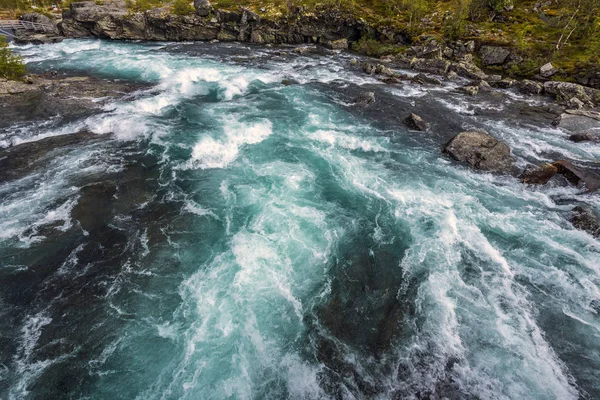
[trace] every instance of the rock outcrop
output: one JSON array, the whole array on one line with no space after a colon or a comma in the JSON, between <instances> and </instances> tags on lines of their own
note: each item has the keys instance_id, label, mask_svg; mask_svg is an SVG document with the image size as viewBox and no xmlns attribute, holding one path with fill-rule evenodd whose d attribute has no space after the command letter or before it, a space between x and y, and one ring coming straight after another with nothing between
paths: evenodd
<instances>
[{"instance_id":1,"label":"rock outcrop","mask_svg":"<svg viewBox=\"0 0 600 400\"><path fill-rule=\"evenodd\" d=\"M577 132L589 131L600 128L600 112L581 110L565 110L554 122L555 125L566 130L576 133Z\"/></svg>"},{"instance_id":2,"label":"rock outcrop","mask_svg":"<svg viewBox=\"0 0 600 400\"><path fill-rule=\"evenodd\" d=\"M587 105L592 106L595 104L600 104L600 90L587 87L575 83L567 82L548 81L544 83L544 92L555 97L556 100L560 103L566 104L571 100L575 98Z\"/></svg>"},{"instance_id":3,"label":"rock outcrop","mask_svg":"<svg viewBox=\"0 0 600 400\"><path fill-rule=\"evenodd\" d=\"M347 48L349 40L358 40L368 29L364 22L338 10L322 10L317 15L299 14L293 20L275 21L261 19L259 15L242 6L235 11L214 10L207 0L195 0L196 15L174 15L155 10L132 14L122 9L97 4L89 1L72 3L70 9L63 11L63 20L59 25L60 32L67 37L82 37L91 36L115 39L130 39L160 41L209 40L250 42L257 43L285 43L292 44L319 43L334 49Z\"/></svg>"},{"instance_id":4,"label":"rock outcrop","mask_svg":"<svg viewBox=\"0 0 600 400\"><path fill-rule=\"evenodd\" d=\"M465 162L475 169L494 172L509 172L513 167L515 160L511 155L510 148L503 142L482 131L468 131L460 133L456 136L444 147L443 151L458 161Z\"/></svg>"}]
</instances>

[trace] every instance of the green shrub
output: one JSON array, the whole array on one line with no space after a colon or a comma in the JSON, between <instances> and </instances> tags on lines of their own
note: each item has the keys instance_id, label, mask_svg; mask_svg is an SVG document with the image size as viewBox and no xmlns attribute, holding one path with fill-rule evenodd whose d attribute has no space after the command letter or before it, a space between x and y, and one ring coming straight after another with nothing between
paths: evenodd
<instances>
[{"instance_id":1,"label":"green shrub","mask_svg":"<svg viewBox=\"0 0 600 400\"><path fill-rule=\"evenodd\" d=\"M26 73L26 68L20 55L14 55L8 46L4 38L0 36L0 77L3 78L13 80L22 80Z\"/></svg>"},{"instance_id":2,"label":"green shrub","mask_svg":"<svg viewBox=\"0 0 600 400\"><path fill-rule=\"evenodd\" d=\"M195 11L194 7L190 4L189 0L175 0L172 7L172 13L176 15L189 15L195 12Z\"/></svg>"},{"instance_id":3,"label":"green shrub","mask_svg":"<svg viewBox=\"0 0 600 400\"><path fill-rule=\"evenodd\" d=\"M444 20L443 28L445 36L452 40L460 39L465 34L468 16L471 5L471 0L456 0L453 6L453 10L448 14Z\"/></svg>"}]
</instances>

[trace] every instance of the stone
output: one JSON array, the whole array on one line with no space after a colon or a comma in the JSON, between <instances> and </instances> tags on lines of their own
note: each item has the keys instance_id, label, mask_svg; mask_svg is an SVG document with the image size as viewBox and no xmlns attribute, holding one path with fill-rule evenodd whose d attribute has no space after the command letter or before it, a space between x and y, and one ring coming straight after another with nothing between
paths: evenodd
<instances>
[{"instance_id":1,"label":"stone","mask_svg":"<svg viewBox=\"0 0 600 400\"><path fill-rule=\"evenodd\" d=\"M297 54L304 55L309 53L313 51L314 50L310 47L306 46L301 46L293 49L292 52L296 53Z\"/></svg>"},{"instance_id":2,"label":"stone","mask_svg":"<svg viewBox=\"0 0 600 400\"><path fill-rule=\"evenodd\" d=\"M559 71L551 64L553 63L548 63L540 67L539 74L544 78L549 78L557 73Z\"/></svg>"},{"instance_id":3,"label":"stone","mask_svg":"<svg viewBox=\"0 0 600 400\"><path fill-rule=\"evenodd\" d=\"M504 89L508 89L512 87L516 84L516 80L515 80L511 78L504 78L498 81L489 81L490 85L495 88Z\"/></svg>"},{"instance_id":4,"label":"stone","mask_svg":"<svg viewBox=\"0 0 600 400\"><path fill-rule=\"evenodd\" d=\"M453 71L451 71L447 73L445 77L447 79L445 80L453 81L459 78L457 73Z\"/></svg>"},{"instance_id":5,"label":"stone","mask_svg":"<svg viewBox=\"0 0 600 400\"><path fill-rule=\"evenodd\" d=\"M573 132L577 132L588 131L600 128L600 112L584 110L565 110L553 123L558 127Z\"/></svg>"},{"instance_id":6,"label":"stone","mask_svg":"<svg viewBox=\"0 0 600 400\"><path fill-rule=\"evenodd\" d=\"M600 220L596 213L589 207L585 206L578 206L573 209L570 221L574 227L578 229L586 232L595 237L600 237ZM600 307L597 309L600 310Z\"/></svg>"},{"instance_id":7,"label":"stone","mask_svg":"<svg viewBox=\"0 0 600 400\"><path fill-rule=\"evenodd\" d=\"M344 38L343 39L333 40L329 41L329 40L322 41L323 46L333 50L347 50L349 47L348 39Z\"/></svg>"},{"instance_id":8,"label":"stone","mask_svg":"<svg viewBox=\"0 0 600 400\"><path fill-rule=\"evenodd\" d=\"M569 135L569 140L576 143L593 141L597 140L595 136L588 132L579 132L581 133L576 133L570 136Z\"/></svg>"},{"instance_id":9,"label":"stone","mask_svg":"<svg viewBox=\"0 0 600 400\"><path fill-rule=\"evenodd\" d=\"M419 116L413 113L412 113L404 120L404 124L411 130L424 132L427 131L427 125L423 119Z\"/></svg>"},{"instance_id":10,"label":"stone","mask_svg":"<svg viewBox=\"0 0 600 400\"><path fill-rule=\"evenodd\" d=\"M588 192L596 191L600 186L600 176L591 171L585 170L574 165L570 162L565 160L561 160L551 164L558 169L558 173L564 176L572 184L576 186L584 186Z\"/></svg>"},{"instance_id":11,"label":"stone","mask_svg":"<svg viewBox=\"0 0 600 400\"><path fill-rule=\"evenodd\" d=\"M457 161L465 162L473 168L486 171L495 172L509 172L513 167L515 161L511 154L510 149L505 143L482 131L466 131L457 135L444 147L443 152L448 154Z\"/></svg>"},{"instance_id":12,"label":"stone","mask_svg":"<svg viewBox=\"0 0 600 400\"><path fill-rule=\"evenodd\" d=\"M543 89L543 85L537 82L530 80L525 79L519 83L519 90L521 93L528 94L538 95L542 93Z\"/></svg>"},{"instance_id":13,"label":"stone","mask_svg":"<svg viewBox=\"0 0 600 400\"><path fill-rule=\"evenodd\" d=\"M371 75L377 74L378 75L384 75L390 77L396 76L398 74L390 68L382 64L377 64L368 62L363 64L363 71L368 74Z\"/></svg>"},{"instance_id":14,"label":"stone","mask_svg":"<svg viewBox=\"0 0 600 400\"><path fill-rule=\"evenodd\" d=\"M472 96L477 95L479 91L479 87L477 86L465 86L458 88L459 91Z\"/></svg>"},{"instance_id":15,"label":"stone","mask_svg":"<svg viewBox=\"0 0 600 400\"><path fill-rule=\"evenodd\" d=\"M439 79L420 73L411 78L411 81L422 85L424 84L439 85L439 86L443 85L441 81Z\"/></svg>"},{"instance_id":16,"label":"stone","mask_svg":"<svg viewBox=\"0 0 600 400\"><path fill-rule=\"evenodd\" d=\"M544 83L544 92L555 97L556 100L560 103L565 103L574 98L576 98L585 103L592 103L592 99L589 95L596 95L593 91L595 89L587 89L581 85L575 83L565 82L549 81Z\"/></svg>"},{"instance_id":17,"label":"stone","mask_svg":"<svg viewBox=\"0 0 600 400\"><path fill-rule=\"evenodd\" d=\"M571 109L578 109L576 110L582 109L586 107L586 103L585 103L576 97L574 97L572 98L566 102L566 106L570 108Z\"/></svg>"},{"instance_id":18,"label":"stone","mask_svg":"<svg viewBox=\"0 0 600 400\"><path fill-rule=\"evenodd\" d=\"M358 96L354 99L353 104L359 106L367 106L373 104L375 101L375 93L373 92L365 92Z\"/></svg>"},{"instance_id":19,"label":"stone","mask_svg":"<svg viewBox=\"0 0 600 400\"><path fill-rule=\"evenodd\" d=\"M501 47L495 46L482 46L479 52L483 65L488 66L496 65L500 65L504 64L511 53L509 49Z\"/></svg>"},{"instance_id":20,"label":"stone","mask_svg":"<svg viewBox=\"0 0 600 400\"><path fill-rule=\"evenodd\" d=\"M488 78L487 74L485 74L482 70L472 63L459 62L457 63L451 63L450 70L454 71L460 76L471 79L479 79L484 80Z\"/></svg>"},{"instance_id":21,"label":"stone","mask_svg":"<svg viewBox=\"0 0 600 400\"><path fill-rule=\"evenodd\" d=\"M436 74L441 75L445 75L448 71L451 64L449 61L441 59L426 59L416 58L411 61L410 67L417 71Z\"/></svg>"},{"instance_id":22,"label":"stone","mask_svg":"<svg viewBox=\"0 0 600 400\"><path fill-rule=\"evenodd\" d=\"M558 173L558 168L551 164L544 164L538 167L529 167L522 173L520 177L522 182L528 184L542 185L545 184L553 177Z\"/></svg>"},{"instance_id":23,"label":"stone","mask_svg":"<svg viewBox=\"0 0 600 400\"><path fill-rule=\"evenodd\" d=\"M210 14L212 10L212 6L209 0L194 0L194 7L196 11L196 14L202 17L206 17Z\"/></svg>"}]
</instances>

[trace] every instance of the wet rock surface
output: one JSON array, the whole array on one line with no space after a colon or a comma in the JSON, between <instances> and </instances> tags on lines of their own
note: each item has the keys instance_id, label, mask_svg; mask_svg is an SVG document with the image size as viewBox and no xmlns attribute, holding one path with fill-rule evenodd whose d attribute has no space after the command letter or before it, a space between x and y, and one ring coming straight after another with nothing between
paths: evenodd
<instances>
[{"instance_id":1,"label":"wet rock surface","mask_svg":"<svg viewBox=\"0 0 600 400\"><path fill-rule=\"evenodd\" d=\"M443 152L448 154L458 161L465 162L473 168L486 171L499 172L509 172L512 168L515 161L511 154L510 149L507 145L483 131L467 131L461 133L456 136L444 147Z\"/></svg>"},{"instance_id":2,"label":"wet rock surface","mask_svg":"<svg viewBox=\"0 0 600 400\"><path fill-rule=\"evenodd\" d=\"M102 108L105 104L118 98L122 98L137 90L148 87L148 85L135 83L81 76L55 76L48 74L31 77L29 83L10 81L0 82L0 112L4 115L0 122L0 129L19 121L45 120L50 118L59 116L63 119L74 119L94 112Z\"/></svg>"},{"instance_id":3,"label":"wet rock surface","mask_svg":"<svg viewBox=\"0 0 600 400\"><path fill-rule=\"evenodd\" d=\"M592 208L585 206L578 206L573 209L571 217L571 222L576 228L587 232L593 236L600 237L600 219L596 213L594 212Z\"/></svg>"}]
</instances>

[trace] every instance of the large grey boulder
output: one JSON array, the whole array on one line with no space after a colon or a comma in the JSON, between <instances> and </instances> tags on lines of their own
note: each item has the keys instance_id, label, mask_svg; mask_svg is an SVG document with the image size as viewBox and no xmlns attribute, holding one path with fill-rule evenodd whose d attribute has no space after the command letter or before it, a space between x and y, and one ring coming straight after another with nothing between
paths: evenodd
<instances>
[{"instance_id":1,"label":"large grey boulder","mask_svg":"<svg viewBox=\"0 0 600 400\"><path fill-rule=\"evenodd\" d=\"M600 131L600 112L581 110L567 110L561 114L555 122L555 125L563 129L573 132L591 131L594 130Z\"/></svg>"},{"instance_id":2,"label":"large grey boulder","mask_svg":"<svg viewBox=\"0 0 600 400\"><path fill-rule=\"evenodd\" d=\"M549 78L557 73L559 71L551 64L553 63L548 63L540 67L540 75L544 78Z\"/></svg>"},{"instance_id":3,"label":"large grey boulder","mask_svg":"<svg viewBox=\"0 0 600 400\"><path fill-rule=\"evenodd\" d=\"M537 82L530 80L525 79L519 83L519 91L525 94L529 94L538 95L542 93L543 89L543 85Z\"/></svg>"},{"instance_id":4,"label":"large grey boulder","mask_svg":"<svg viewBox=\"0 0 600 400\"><path fill-rule=\"evenodd\" d=\"M462 62L452 63L449 70L456 72L459 76L471 79L475 79L484 80L488 78L488 75L475 65L471 63Z\"/></svg>"},{"instance_id":5,"label":"large grey boulder","mask_svg":"<svg viewBox=\"0 0 600 400\"><path fill-rule=\"evenodd\" d=\"M511 51L507 49L502 47L492 46L482 46L479 52L483 65L488 66L496 65L500 65L504 64L511 53Z\"/></svg>"},{"instance_id":6,"label":"large grey boulder","mask_svg":"<svg viewBox=\"0 0 600 400\"><path fill-rule=\"evenodd\" d=\"M510 148L505 143L482 131L468 131L460 133L456 136L444 147L443 152L448 154L456 160L461 162L465 162L472 167L476 169L493 172L509 172L513 167L515 161L511 154Z\"/></svg>"},{"instance_id":7,"label":"large grey boulder","mask_svg":"<svg viewBox=\"0 0 600 400\"><path fill-rule=\"evenodd\" d=\"M203 17L208 16L212 10L212 8L211 4L209 0L194 0L194 6L196 10L196 14Z\"/></svg>"},{"instance_id":8,"label":"large grey boulder","mask_svg":"<svg viewBox=\"0 0 600 400\"><path fill-rule=\"evenodd\" d=\"M445 75L448 71L451 64L449 61L441 59L430 59L416 58L411 61L410 67L417 71L436 74L441 75Z\"/></svg>"}]
</instances>

